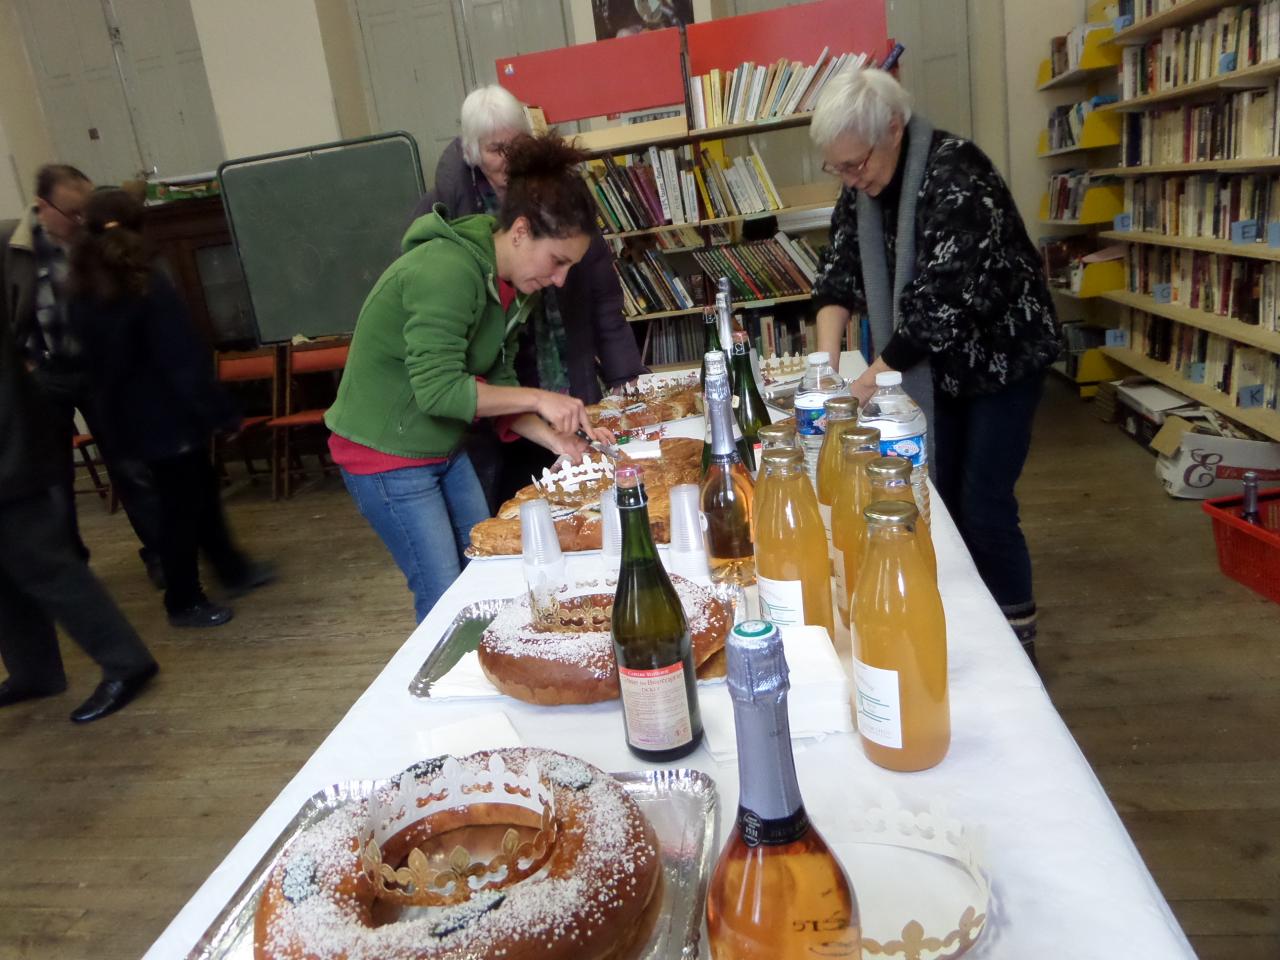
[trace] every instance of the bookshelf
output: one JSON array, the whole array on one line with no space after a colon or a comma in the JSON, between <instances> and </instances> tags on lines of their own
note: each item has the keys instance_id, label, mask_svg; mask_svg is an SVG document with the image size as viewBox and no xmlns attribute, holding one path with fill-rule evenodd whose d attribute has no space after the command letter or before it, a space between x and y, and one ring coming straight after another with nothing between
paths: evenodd
<instances>
[{"instance_id":1,"label":"bookshelf","mask_svg":"<svg viewBox=\"0 0 1280 960\"><path fill-rule=\"evenodd\" d=\"M1125 366L1205 405L1273 440L1280 441L1280 413L1265 408L1244 409L1234 404L1228 396L1210 387L1195 383L1181 376L1166 363L1148 358L1131 349L1116 347L1102 347L1104 354L1116 360Z\"/></svg>"},{"instance_id":2,"label":"bookshelf","mask_svg":"<svg viewBox=\"0 0 1280 960\"><path fill-rule=\"evenodd\" d=\"M1146 229L1104 229L1098 239L1129 245L1125 283L1102 293L1101 300L1124 309L1129 338L1126 346L1104 346L1105 356L1159 382L1272 439L1280 441L1280 413L1275 408L1280 366L1280 332L1274 331L1276 305L1266 292L1269 281L1245 279L1240 293L1236 277L1265 277L1262 266L1248 267L1248 261L1280 262L1280 246L1223 239L1230 225L1258 217L1257 231L1265 242L1269 222L1276 219L1269 193L1237 189L1241 174L1280 173L1275 132L1280 74L1280 10L1269 0L1183 0L1171 8L1114 32L1112 47L1162 46L1122 54L1132 82L1136 59L1158 71L1166 65L1171 29L1181 30L1170 69L1178 76L1202 77L1099 107L1097 112L1123 117L1126 158L1266 153L1262 155L1184 162L1155 162L1091 168L1092 175L1125 178L1134 208L1124 210L1137 228L1168 223L1170 231L1195 230L1216 235L1189 236ZM1171 278L1207 293L1211 286L1219 308L1230 297L1230 312L1260 320L1255 324L1135 290L1140 287L1159 293L1158 280ZM1236 48L1226 52L1242 65L1207 77L1206 65L1220 71L1223 36L1235 36ZM1237 396L1256 402L1257 383L1263 384L1262 406L1239 407ZM1186 251L1234 260L1217 261L1179 256ZM1207 37L1213 45L1208 55L1194 53ZM1179 148L1177 124L1192 132ZM1130 281L1128 270L1142 270L1141 281ZM1140 83L1151 86L1151 74L1137 74ZM1225 131L1236 139L1212 139ZM1221 262L1226 275L1213 273Z\"/></svg>"},{"instance_id":3,"label":"bookshelf","mask_svg":"<svg viewBox=\"0 0 1280 960\"><path fill-rule=\"evenodd\" d=\"M1098 382L1116 374L1116 364L1100 352L1109 313L1115 309L1102 295L1124 284L1124 263L1116 260L1078 265L1078 257L1097 248L1096 227L1111 227L1124 204L1123 185L1109 182L1094 183L1092 174L1080 168L1090 159L1112 163L1122 142L1123 116L1103 109L1102 96L1110 91L1124 52L1113 44L1114 29L1103 1L1089 3L1085 20L1065 36L1050 39L1050 58L1042 61L1036 78L1036 90L1053 95L1048 124L1040 133L1035 156L1054 165L1048 175L1049 188L1042 196L1037 218L1043 227L1070 231L1070 235L1044 236L1040 242L1063 329L1064 357L1051 368L1072 383L1083 398L1096 394ZM1064 125L1070 126L1069 146L1050 150L1052 131L1061 132ZM1070 89L1078 101L1064 105L1058 93ZM1060 173L1064 160L1082 165ZM1055 58L1060 72L1054 76ZM1076 215L1062 216L1069 209Z\"/></svg>"},{"instance_id":4,"label":"bookshelf","mask_svg":"<svg viewBox=\"0 0 1280 960\"><path fill-rule=\"evenodd\" d=\"M838 191L836 182L776 186L763 161L773 143L758 148L755 138L810 125L814 100L842 56L864 54L874 63L890 50L884 0L815 0L793 6L497 60L498 80L523 102L539 107L551 124L620 114L680 110L679 115L580 133L576 142L590 157L588 177L624 296L624 316L633 324L647 363L681 361L683 352L702 350L701 313L718 276L730 277L734 309L763 312L746 317L748 328L784 332L788 343L805 334L804 309L820 259L801 234L827 228ZM564 84L564 76L590 77L590 83Z\"/></svg>"}]
</instances>

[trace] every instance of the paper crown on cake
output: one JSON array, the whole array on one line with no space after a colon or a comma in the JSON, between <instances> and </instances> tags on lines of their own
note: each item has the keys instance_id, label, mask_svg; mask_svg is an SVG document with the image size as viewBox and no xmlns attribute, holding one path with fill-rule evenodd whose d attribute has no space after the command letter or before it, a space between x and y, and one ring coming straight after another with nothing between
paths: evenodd
<instances>
[{"instance_id":1,"label":"paper crown on cake","mask_svg":"<svg viewBox=\"0 0 1280 960\"><path fill-rule=\"evenodd\" d=\"M579 464L565 462L554 471L544 467L541 478L531 477L534 487L541 492L554 492L575 493L587 488L599 487L607 483L613 475L613 463L605 456L595 460L589 455Z\"/></svg>"},{"instance_id":2,"label":"paper crown on cake","mask_svg":"<svg viewBox=\"0 0 1280 960\"><path fill-rule=\"evenodd\" d=\"M609 584L598 579L591 579L563 585L543 603L536 605L531 614L532 626L536 632L577 633L607 631L611 628L614 595Z\"/></svg>"},{"instance_id":3,"label":"paper crown on cake","mask_svg":"<svg viewBox=\"0 0 1280 960\"><path fill-rule=\"evenodd\" d=\"M377 887L381 898L416 906L443 906L464 902L479 892L504 888L537 872L549 857L558 833L553 792L543 782L536 761L530 761L523 773L513 772L496 752L482 769L461 763L453 757L445 758L436 775L425 781L406 770L393 785L369 799L368 820L359 835L361 864L366 875ZM446 813L452 814L442 833L467 824L466 810L484 805L511 806L525 810L524 817L514 810L508 824L520 819L526 827L538 826L532 838L523 842L513 825L504 834L499 852L493 858L476 860L463 845L454 846L443 867L434 866L420 844L411 849L400 868L384 862L382 850L390 839L415 824L421 824L429 840L433 834L431 821Z\"/></svg>"}]
</instances>

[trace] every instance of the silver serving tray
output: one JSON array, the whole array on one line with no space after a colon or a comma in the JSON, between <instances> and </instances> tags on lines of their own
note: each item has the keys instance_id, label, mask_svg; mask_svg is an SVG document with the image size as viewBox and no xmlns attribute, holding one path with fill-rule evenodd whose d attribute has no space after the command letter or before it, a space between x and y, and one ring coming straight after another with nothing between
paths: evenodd
<instances>
[{"instance_id":1,"label":"silver serving tray","mask_svg":"<svg viewBox=\"0 0 1280 960\"><path fill-rule=\"evenodd\" d=\"M648 942L636 956L639 960L697 960L705 896L715 858L719 826L719 805L715 781L700 771L682 768L612 773L639 806L652 825L659 840L664 876L663 905ZM303 831L319 822L343 804L367 799L377 788L391 784L393 780L358 780L332 786L311 796L277 838L189 954L187 960L253 960L253 928L258 901L275 861Z\"/></svg>"},{"instance_id":2,"label":"silver serving tray","mask_svg":"<svg viewBox=\"0 0 1280 960\"><path fill-rule=\"evenodd\" d=\"M429 698L431 686L446 675L466 653L476 650L483 634L488 625L505 606L513 602L514 597L477 601L462 608L447 627L441 639L427 656L409 685L409 692L416 697ZM742 588L718 583L710 588L718 597L732 605L735 624L745 618L746 596Z\"/></svg>"}]
</instances>

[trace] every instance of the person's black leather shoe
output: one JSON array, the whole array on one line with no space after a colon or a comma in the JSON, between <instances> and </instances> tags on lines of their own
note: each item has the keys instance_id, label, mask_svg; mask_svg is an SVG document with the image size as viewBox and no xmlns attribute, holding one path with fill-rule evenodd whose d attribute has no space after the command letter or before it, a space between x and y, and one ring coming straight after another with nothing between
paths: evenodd
<instances>
[{"instance_id":1,"label":"person's black leather shoe","mask_svg":"<svg viewBox=\"0 0 1280 960\"><path fill-rule=\"evenodd\" d=\"M271 584L277 579L278 575L275 565L267 562L250 562L247 566L245 572L240 578L224 584L229 597L236 598L258 588Z\"/></svg>"},{"instance_id":2,"label":"person's black leather shoe","mask_svg":"<svg viewBox=\"0 0 1280 960\"><path fill-rule=\"evenodd\" d=\"M158 671L158 666L154 663L145 670L128 678L116 680L105 680L101 682L90 697L69 716L73 723L88 723L102 718L124 707L136 697Z\"/></svg>"},{"instance_id":3,"label":"person's black leather shoe","mask_svg":"<svg viewBox=\"0 0 1280 960\"><path fill-rule=\"evenodd\" d=\"M34 699L57 695L66 690L66 682L46 687L34 687L15 684L11 678L0 683L0 707L6 706Z\"/></svg>"},{"instance_id":4,"label":"person's black leather shoe","mask_svg":"<svg viewBox=\"0 0 1280 960\"><path fill-rule=\"evenodd\" d=\"M209 628L222 625L231 620L234 614L231 608L213 603L207 600L184 609L168 613L168 619L171 626L182 628Z\"/></svg>"}]
</instances>

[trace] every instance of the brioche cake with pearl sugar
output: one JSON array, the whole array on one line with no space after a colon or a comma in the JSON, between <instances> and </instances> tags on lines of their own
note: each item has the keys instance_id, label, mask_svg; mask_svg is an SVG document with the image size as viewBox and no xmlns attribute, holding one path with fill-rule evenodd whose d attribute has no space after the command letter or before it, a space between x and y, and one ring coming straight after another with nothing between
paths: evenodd
<instances>
[{"instance_id":1,"label":"brioche cake with pearl sugar","mask_svg":"<svg viewBox=\"0 0 1280 960\"><path fill-rule=\"evenodd\" d=\"M476 651L486 677L500 692L523 701L541 705L594 703L619 698L620 690L610 629L614 594L591 592L587 583L574 596L566 589L552 599L549 612L535 618L528 594L516 598L501 610L485 630ZM687 617L692 644L693 658L700 679L724 675L723 648L734 618L733 604L720 598L715 591L674 574L670 578Z\"/></svg>"},{"instance_id":2,"label":"brioche cake with pearl sugar","mask_svg":"<svg viewBox=\"0 0 1280 960\"><path fill-rule=\"evenodd\" d=\"M587 462L577 465L563 464L555 470L546 470L499 507L496 516L476 524L472 529L469 553L475 556L519 556L522 548L519 514L521 503L533 499L545 499L549 502L561 549L568 552L598 549L602 546L601 496L613 487L613 470L621 464L636 464L642 467L649 508L650 523L656 543L669 543L670 489L676 485L701 482L702 439L666 438L659 440L655 456L637 459L630 456L624 444L616 463L598 455L590 455Z\"/></svg>"},{"instance_id":3,"label":"brioche cake with pearl sugar","mask_svg":"<svg viewBox=\"0 0 1280 960\"><path fill-rule=\"evenodd\" d=\"M614 778L581 760L550 750L513 748L418 763L368 797L347 802L296 838L272 869L255 916L254 951L256 960L534 960L630 960L645 946L662 903L662 863L655 832L638 806Z\"/></svg>"}]
</instances>

